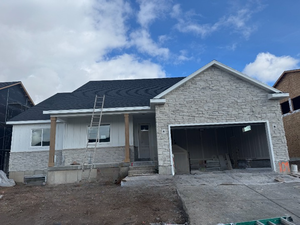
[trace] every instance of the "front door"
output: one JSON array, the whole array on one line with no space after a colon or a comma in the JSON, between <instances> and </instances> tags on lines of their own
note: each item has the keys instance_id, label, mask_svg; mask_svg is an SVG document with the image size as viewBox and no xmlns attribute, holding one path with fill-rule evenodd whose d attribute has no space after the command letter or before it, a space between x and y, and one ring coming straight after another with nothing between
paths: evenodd
<instances>
[{"instance_id":1,"label":"front door","mask_svg":"<svg viewBox=\"0 0 300 225\"><path fill-rule=\"evenodd\" d=\"M149 128L150 128L149 124L142 124L140 125L139 126L139 139L138 154L138 158L144 160L149 160L150 158L150 149L149 132Z\"/></svg>"}]
</instances>

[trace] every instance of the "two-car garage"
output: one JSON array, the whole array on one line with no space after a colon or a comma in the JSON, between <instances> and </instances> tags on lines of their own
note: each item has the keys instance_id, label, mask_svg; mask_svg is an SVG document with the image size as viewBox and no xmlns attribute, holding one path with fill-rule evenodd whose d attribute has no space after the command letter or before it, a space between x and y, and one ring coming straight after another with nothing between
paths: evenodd
<instances>
[{"instance_id":1,"label":"two-car garage","mask_svg":"<svg viewBox=\"0 0 300 225\"><path fill-rule=\"evenodd\" d=\"M174 169L176 174L184 174L188 173L192 170L198 170L203 171L232 169L255 168L271 168L273 161L271 146L269 140L268 122L251 122L250 123L206 124L178 125L170 125L171 137L171 141Z\"/></svg>"}]
</instances>

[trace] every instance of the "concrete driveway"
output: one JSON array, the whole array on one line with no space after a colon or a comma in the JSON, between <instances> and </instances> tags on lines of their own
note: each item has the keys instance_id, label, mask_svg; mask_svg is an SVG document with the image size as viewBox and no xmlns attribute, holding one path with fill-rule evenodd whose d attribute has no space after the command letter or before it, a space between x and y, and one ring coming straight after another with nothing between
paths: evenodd
<instances>
[{"instance_id":1,"label":"concrete driveway","mask_svg":"<svg viewBox=\"0 0 300 225\"><path fill-rule=\"evenodd\" d=\"M191 175L182 175L174 176L174 183L177 187L178 192L181 197L186 210L189 216L190 224L195 225L215 225L219 223L223 223L238 222L277 217L288 215L293 217L295 224L300 224L300 179L287 175L282 175L266 170L230 170L232 171L200 172L195 172Z\"/></svg>"}]
</instances>

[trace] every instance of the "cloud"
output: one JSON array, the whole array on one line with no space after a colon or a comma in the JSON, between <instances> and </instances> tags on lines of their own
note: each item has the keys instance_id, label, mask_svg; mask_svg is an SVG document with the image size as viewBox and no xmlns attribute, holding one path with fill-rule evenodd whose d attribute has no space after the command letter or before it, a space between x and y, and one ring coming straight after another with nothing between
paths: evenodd
<instances>
[{"instance_id":1,"label":"cloud","mask_svg":"<svg viewBox=\"0 0 300 225\"><path fill-rule=\"evenodd\" d=\"M164 12L169 10L170 6L170 1L153 0L149 1L142 0L138 0L138 1L140 8L140 9L137 15L137 20L140 25L145 28L149 26L152 23L158 18L160 18L164 17Z\"/></svg>"},{"instance_id":2,"label":"cloud","mask_svg":"<svg viewBox=\"0 0 300 225\"><path fill-rule=\"evenodd\" d=\"M200 36L203 38L223 28L231 28L234 32L242 34L245 38L249 38L252 32L256 30L256 26L248 24L254 13L258 12L262 8L260 5L256 8L253 9L253 5L247 5L242 8L238 9L233 13L230 13L221 17L214 23L198 23L199 19L194 18L202 15L197 14L192 11L182 12L180 5L177 4L173 6L172 11L170 15L177 20L177 24L174 26L177 30L183 33L192 33Z\"/></svg>"},{"instance_id":3,"label":"cloud","mask_svg":"<svg viewBox=\"0 0 300 225\"><path fill-rule=\"evenodd\" d=\"M140 78L147 78L164 77L166 76L165 72L160 65L155 64L148 60L140 60L137 56L126 54L122 54L124 55L117 56L107 61L103 61L94 64L90 67L86 69L91 79L94 80L98 78L99 74L110 74L102 79L110 79L108 80L117 79L131 79L139 77Z\"/></svg>"},{"instance_id":4,"label":"cloud","mask_svg":"<svg viewBox=\"0 0 300 225\"><path fill-rule=\"evenodd\" d=\"M177 58L176 62L177 64L182 63L186 61L189 61L193 59L193 57L188 57L188 51L186 50L180 50L180 53L178 57Z\"/></svg>"},{"instance_id":5,"label":"cloud","mask_svg":"<svg viewBox=\"0 0 300 225\"><path fill-rule=\"evenodd\" d=\"M128 19L133 16L132 8L127 1L119 0L108 1L104 0L81 0L73 1L69 0L63 1L56 0L50 1L39 1L35 0L19 1L2 0L0 4L0 77L1 81L21 80L36 103L58 92L71 91L93 78L98 80L105 79L150 77L160 77L165 75L163 69L158 65L149 61L141 60L134 55L124 54L121 50L129 48L132 44L129 35ZM134 41L140 50L156 56L168 56L168 50L157 46L152 42L148 33L136 33ZM107 56L113 51L120 53L111 57ZM148 50L143 44L149 44ZM156 55L153 51L157 51Z\"/></svg>"},{"instance_id":6,"label":"cloud","mask_svg":"<svg viewBox=\"0 0 300 225\"><path fill-rule=\"evenodd\" d=\"M273 82L277 80L277 78L281 75L283 71L297 68L300 61L290 56L276 56L270 53L266 52L267 53L259 53L256 58L254 62L247 64L242 72L261 81L265 83L269 82Z\"/></svg>"},{"instance_id":7,"label":"cloud","mask_svg":"<svg viewBox=\"0 0 300 225\"><path fill-rule=\"evenodd\" d=\"M166 59L169 57L169 49L167 48L162 48L160 47L152 40L148 31L144 29L141 29L134 32L132 32L130 36L132 41L131 42L132 44L136 46L138 51L142 53L146 53L150 55L151 56L156 57L158 56L163 58Z\"/></svg>"},{"instance_id":8,"label":"cloud","mask_svg":"<svg viewBox=\"0 0 300 225\"><path fill-rule=\"evenodd\" d=\"M233 43L228 45L220 47L218 48L222 49L225 49L229 51L235 51L238 45L237 43Z\"/></svg>"}]
</instances>

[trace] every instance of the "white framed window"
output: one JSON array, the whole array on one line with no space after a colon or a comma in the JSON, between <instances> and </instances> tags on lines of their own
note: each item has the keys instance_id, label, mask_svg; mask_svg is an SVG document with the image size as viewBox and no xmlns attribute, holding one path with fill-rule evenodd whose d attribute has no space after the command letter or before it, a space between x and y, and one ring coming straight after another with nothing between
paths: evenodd
<instances>
[{"instance_id":1,"label":"white framed window","mask_svg":"<svg viewBox=\"0 0 300 225\"><path fill-rule=\"evenodd\" d=\"M98 142L103 143L111 142L110 141L110 125L108 124L104 124L100 126L99 135L99 137L97 138L98 131L98 127L89 127L88 130L88 142L91 143L95 143L97 140L98 139Z\"/></svg>"},{"instance_id":2,"label":"white framed window","mask_svg":"<svg viewBox=\"0 0 300 225\"><path fill-rule=\"evenodd\" d=\"M31 132L31 146L49 146L50 144L50 128L41 128L39 129L32 129Z\"/></svg>"}]
</instances>

